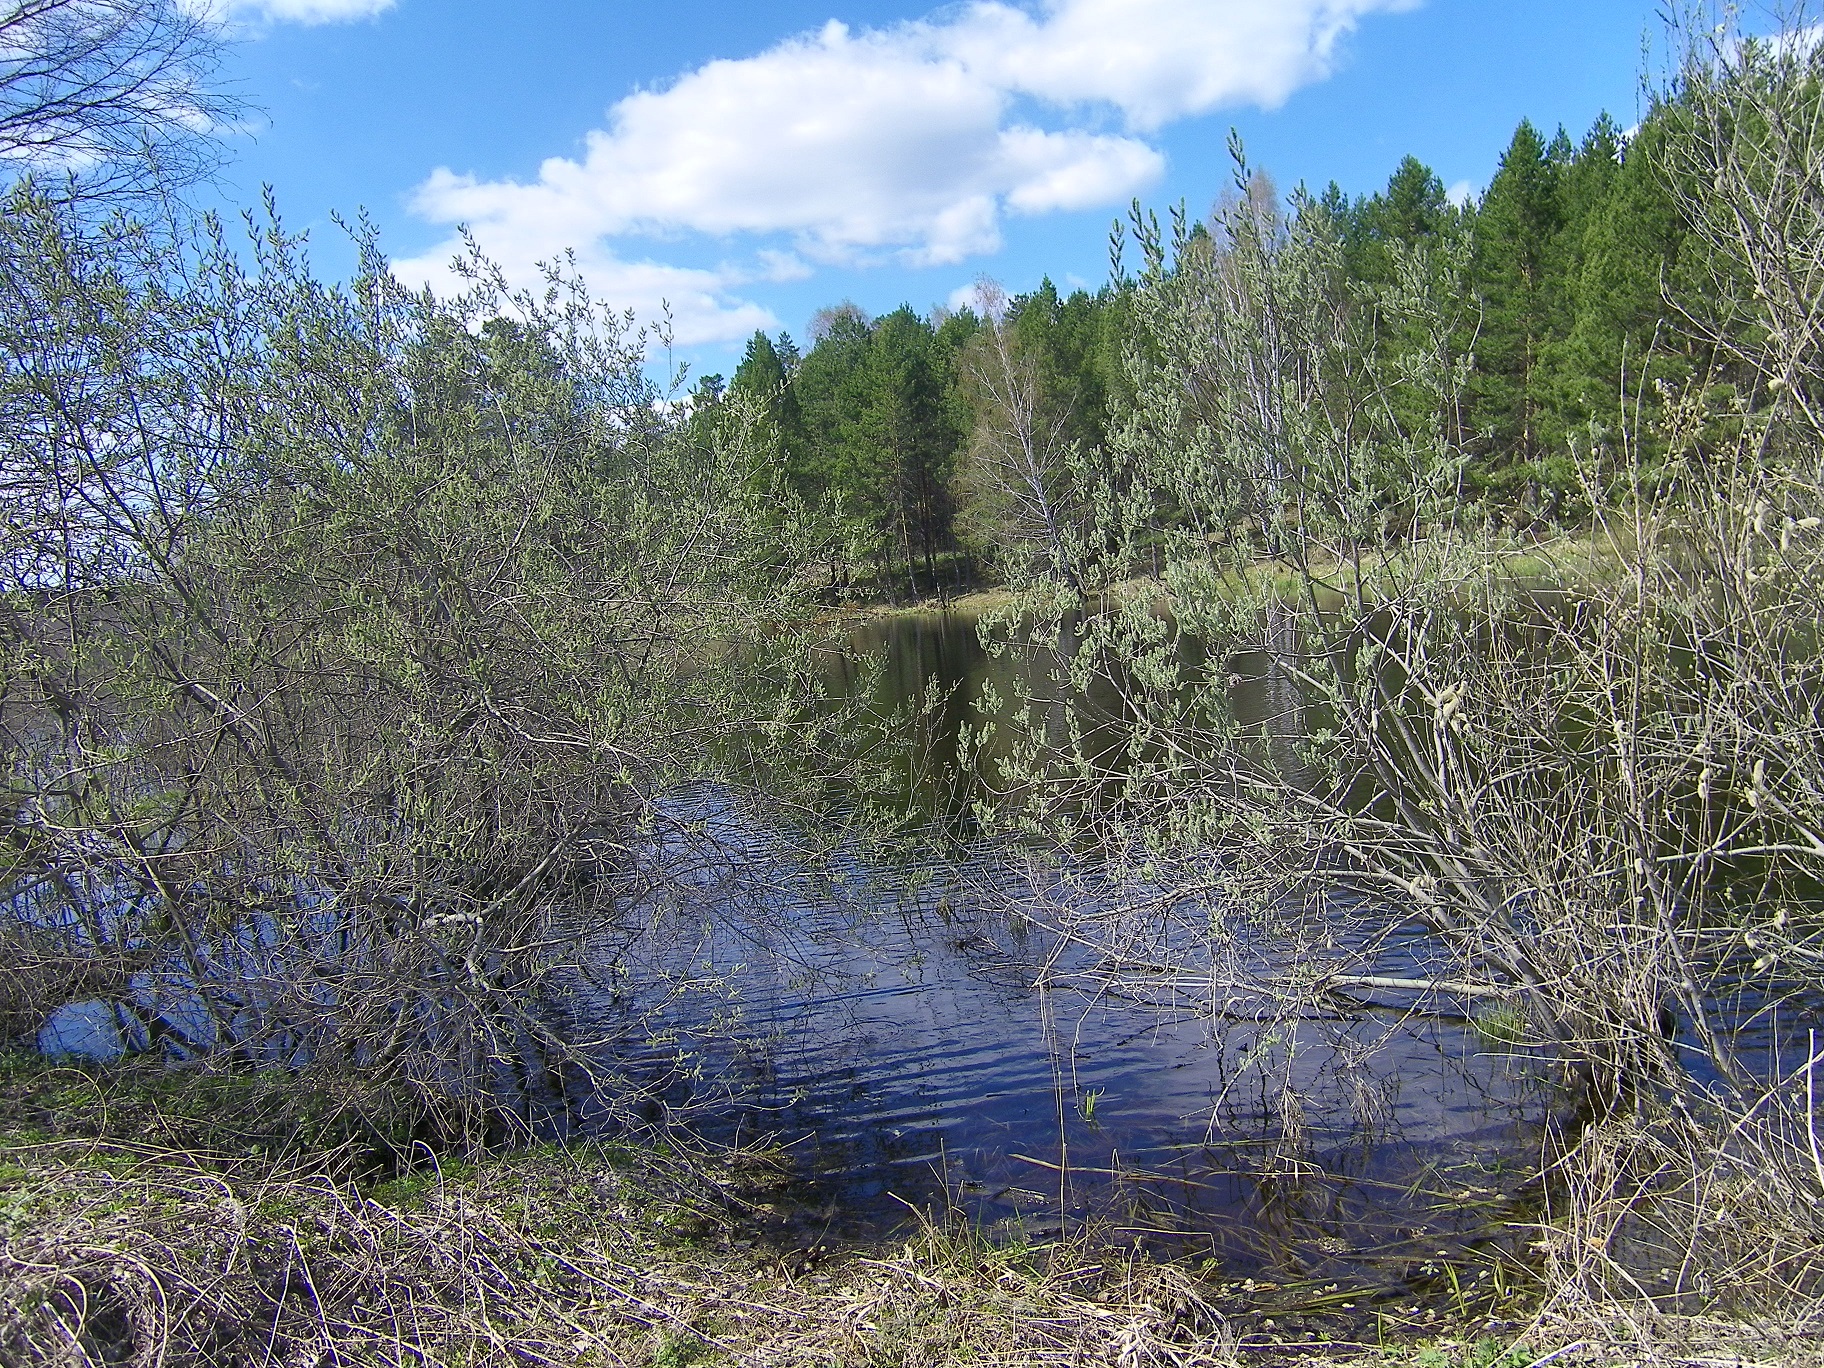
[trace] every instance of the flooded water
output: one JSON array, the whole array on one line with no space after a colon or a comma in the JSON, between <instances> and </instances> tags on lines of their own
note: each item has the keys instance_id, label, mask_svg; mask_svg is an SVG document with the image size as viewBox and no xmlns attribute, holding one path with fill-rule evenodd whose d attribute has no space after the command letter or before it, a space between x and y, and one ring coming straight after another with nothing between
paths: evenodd
<instances>
[{"instance_id":1,"label":"flooded water","mask_svg":"<svg viewBox=\"0 0 1824 1368\"><path fill-rule=\"evenodd\" d=\"M799 864L757 815L706 791L681 799L675 818L692 839L650 858L692 867L646 939L657 959L616 965L603 981L703 984L654 1010L633 987L588 998L601 1025L638 1010L660 1026L638 1058L671 1105L729 1139L770 1140L790 1156L808 1186L798 1218L812 1236L874 1235L905 1219L908 1208L961 1210L989 1226L1037 1237L1089 1220L1107 1223L1112 1239L1210 1255L1276 1276L1396 1282L1440 1252L1507 1235L1539 1157L1550 1092L1546 1061L1492 1045L1461 1005L1394 992L1357 1010L1328 1003L1287 1022L1271 1004L1229 991L1221 966L1194 942L1170 947L1170 963L1127 971L1118 984L1097 971L1107 952L1081 928L1120 922L1119 909L1167 899L1180 925L1221 913L1173 899L1166 884L1108 878L1089 866L1048 867L981 852L924 867L921 880L851 859L830 875ZM920 758L907 763L899 793L953 835L984 778L944 759L994 673L1018 667L985 654L969 621L914 618L871 629L855 643L881 658L874 684L883 708L917 699L935 681L946 701L923 716ZM1399 975L1425 969L1422 939L1381 946L1365 971ZM1262 716L1286 703L1260 680L1246 683ZM1272 944L1240 935L1230 955L1271 956Z\"/></svg>"},{"instance_id":2,"label":"flooded water","mask_svg":"<svg viewBox=\"0 0 1824 1368\"><path fill-rule=\"evenodd\" d=\"M1047 860L981 839L971 809L992 791L994 752L958 762L958 739L991 694L1007 699L1044 660L987 652L965 618L896 618L862 628L829 667L836 692L867 699L880 739L913 737L854 799L908 812L921 831L890 864L839 845L836 859L810 859L767 810L708 787L671 797L626 882L646 888L615 935L589 942L566 1004L573 1040L599 1040L604 1075L633 1080L648 1120L675 1119L723 1140L774 1145L791 1162L795 1196L776 1213L798 1239L879 1238L918 1211L960 1212L1005 1236L1038 1238L1091 1224L1114 1242L1219 1259L1224 1266L1288 1284L1399 1289L1441 1256L1524 1243L1540 1202L1537 1175L1560 1096L1549 1056L1501 1044L1516 1032L1477 1003L1401 988L1312 996L1294 1012L1250 986L1295 963L1295 941L1360 975L1432 980L1449 970L1435 945L1414 930L1360 944L1347 909L1275 908L1266 927L1196 892L1217 882L1197 860L1136 875L1080 855ZM45 1026L41 1048L106 1055L141 1046L138 1022L154 1014L185 1039L214 1039L184 1018L182 977L132 1015L102 1002L72 1004ZM1776 1020L1766 984L1742 983L1721 1007L1744 1045L1775 1057L1781 1040L1804 1042L1822 1019L1816 1001L1787 997ZM1228 663L1242 720L1279 746L1304 735L1298 691L1242 659ZM587 1091L558 1099L562 1127L601 1134L625 1120L626 1095Z\"/></svg>"}]
</instances>

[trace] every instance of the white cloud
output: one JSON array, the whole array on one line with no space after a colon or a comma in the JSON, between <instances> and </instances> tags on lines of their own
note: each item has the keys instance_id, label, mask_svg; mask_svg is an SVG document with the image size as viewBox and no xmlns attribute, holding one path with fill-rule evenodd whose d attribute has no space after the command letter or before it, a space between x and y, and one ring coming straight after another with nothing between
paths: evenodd
<instances>
[{"instance_id":1,"label":"white cloud","mask_svg":"<svg viewBox=\"0 0 1824 1368\"><path fill-rule=\"evenodd\" d=\"M765 248L755 253L763 278L772 282L791 282L810 278L815 274L814 269L797 254L770 248Z\"/></svg>"},{"instance_id":2,"label":"white cloud","mask_svg":"<svg viewBox=\"0 0 1824 1368\"><path fill-rule=\"evenodd\" d=\"M1112 202L1153 181L1163 171L1163 159L1156 150L1134 139L1092 135L1078 131L1055 133L1024 126L1008 129L1000 135L1000 152L1010 176L1005 202L1009 208L1024 213L1085 209Z\"/></svg>"},{"instance_id":3,"label":"white cloud","mask_svg":"<svg viewBox=\"0 0 1824 1368\"><path fill-rule=\"evenodd\" d=\"M613 107L609 129L588 134L582 160L548 159L534 183L483 182L439 168L418 190L414 205L433 222L468 222L485 241L560 231L565 240L682 229L709 234L787 234L813 260L857 260L892 252L915 264L953 262L998 248L1000 213L1087 207L1132 193L1156 177L1163 164L1156 150L1135 139L1004 125L1008 96L958 61L932 52L913 29L859 34L833 23L817 34L791 40L751 59L710 62L661 91L636 92Z\"/></svg>"},{"instance_id":4,"label":"white cloud","mask_svg":"<svg viewBox=\"0 0 1824 1368\"><path fill-rule=\"evenodd\" d=\"M1446 200L1460 208L1466 208L1476 196L1475 188L1469 180L1465 179L1452 184L1446 191Z\"/></svg>"},{"instance_id":5,"label":"white cloud","mask_svg":"<svg viewBox=\"0 0 1824 1368\"><path fill-rule=\"evenodd\" d=\"M974 4L950 25L928 27L934 46L954 56L1002 88L1062 104L1103 102L1120 108L1132 128L1153 129L1178 118L1241 102L1274 108L1301 86L1330 74L1339 42L1366 13L1412 9L1421 0L1049 0L1038 16L998 0Z\"/></svg>"},{"instance_id":6,"label":"white cloud","mask_svg":"<svg viewBox=\"0 0 1824 1368\"><path fill-rule=\"evenodd\" d=\"M1144 136L1174 120L1238 102L1271 106L1333 69L1339 40L1367 13L1408 9L1420 0L1048 0L1033 11L998 0L982 0L936 17L880 30L855 30L835 21L745 59L710 61L663 88L636 92L611 107L605 128L588 133L581 157L547 159L533 181L483 180L439 167L416 190L412 207L430 223L468 225L489 251L515 263L574 246L624 284L627 267L601 244L635 234L756 235L774 240L750 275L778 279L810 262L952 264L999 249L1003 218L1117 204L1158 181L1165 158ZM740 281L725 271L705 297ZM268 4L330 3L326 0L267 0Z\"/></svg>"},{"instance_id":7,"label":"white cloud","mask_svg":"<svg viewBox=\"0 0 1824 1368\"><path fill-rule=\"evenodd\" d=\"M575 266L588 283L594 297L618 311L631 308L642 322L655 322L669 313L677 345L688 346L743 339L757 330L775 331L781 323L771 311L731 293L753 278L750 274L728 268L709 270L680 267L652 261L628 261L597 241L575 250ZM560 259L569 245L555 238L502 239L487 245L486 251L512 284L524 287L542 284L541 262ZM457 245L445 243L422 255L390 262L393 275L413 287L428 284L438 291L459 291L465 284L451 268Z\"/></svg>"},{"instance_id":8,"label":"white cloud","mask_svg":"<svg viewBox=\"0 0 1824 1368\"><path fill-rule=\"evenodd\" d=\"M1805 59L1824 41L1824 24L1796 26L1788 23L1774 25L1772 33L1748 33L1732 24L1717 28L1699 37L1707 40L1715 62L1724 66L1738 66L1741 62L1751 40L1764 59Z\"/></svg>"},{"instance_id":9,"label":"white cloud","mask_svg":"<svg viewBox=\"0 0 1824 1368\"><path fill-rule=\"evenodd\" d=\"M292 22L310 25L341 22L372 17L392 7L396 0L201 0L211 14L222 20L245 18L275 22Z\"/></svg>"}]
</instances>

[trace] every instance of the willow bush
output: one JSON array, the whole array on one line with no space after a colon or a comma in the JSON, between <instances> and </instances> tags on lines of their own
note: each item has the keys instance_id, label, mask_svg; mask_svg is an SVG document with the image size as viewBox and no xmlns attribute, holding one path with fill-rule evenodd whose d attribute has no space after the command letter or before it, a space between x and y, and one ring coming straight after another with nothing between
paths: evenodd
<instances>
[{"instance_id":1,"label":"willow bush","mask_svg":"<svg viewBox=\"0 0 1824 1368\"><path fill-rule=\"evenodd\" d=\"M5 735L7 795L0 826L13 1028L76 996L103 996L129 1013L130 1035L261 1065L355 1067L433 1098L520 1104L590 1056L564 1009L566 987L612 971L613 936L655 894L640 849L689 822L667 798L704 779L741 784L803 719L808 639L793 629L794 507L758 473L752 423L734 411L712 429L691 426L647 379L642 337L558 271L542 295L513 294L477 255L463 296L441 301L394 281L365 229L355 228L361 267L346 287L323 285L274 216L237 253L217 225L162 232L72 218L26 188L0 209L0 460L6 499L0 735Z\"/></svg>"},{"instance_id":2,"label":"willow bush","mask_svg":"<svg viewBox=\"0 0 1824 1368\"><path fill-rule=\"evenodd\" d=\"M1024 598L1031 642L1058 643L1057 687L1008 709L1003 821L1024 832L1124 853L1169 888L1121 914L1102 906L1068 931L1111 950L1104 976L1131 979L1199 944L1215 993L1277 1000L1286 1014L1392 989L1509 1005L1530 1044L1562 1062L1572 1115L1597 1126L1564 1163L1577 1239L1559 1249L1567 1285L1633 1293L1648 1248L1664 1293L1817 1292L1824 1245L1813 1075L1824 1059L1789 1023L1824 988L1824 713L1824 495L1813 208L1824 172L1818 133L1820 51L1802 14L1775 40L1754 41L1700 14L1681 31L1684 57L1664 92L1682 130L1661 171L1694 229L1688 272L1709 272L1713 313L1674 319L1713 361L1690 385L1653 396L1654 430L1588 428L1569 444L1593 518L1576 538L1534 548L1464 515L1462 390L1472 358L1451 340L1475 334L1450 247L1407 251L1384 290L1351 287L1330 215L1301 192L1285 205L1237 153L1236 187L1206 225L1134 216L1146 268L1131 285L1130 404L1113 425L1126 485L1098 506L1098 563ZM1232 673L1244 659L1278 683L1284 718L1246 726ZM1435 976L1378 968L1381 950L1418 927L1445 960ZM1760 1234L1751 1253L1717 1225L1752 1209ZM1119 587L1164 548L1158 595ZM1784 1051L1764 1048L1785 1019Z\"/></svg>"}]
</instances>

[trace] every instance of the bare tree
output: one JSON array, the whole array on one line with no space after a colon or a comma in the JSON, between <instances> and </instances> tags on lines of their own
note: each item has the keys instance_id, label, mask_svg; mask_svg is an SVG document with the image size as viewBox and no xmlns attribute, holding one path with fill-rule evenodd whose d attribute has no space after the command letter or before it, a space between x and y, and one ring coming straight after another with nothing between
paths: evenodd
<instances>
[{"instance_id":1,"label":"bare tree","mask_svg":"<svg viewBox=\"0 0 1824 1368\"><path fill-rule=\"evenodd\" d=\"M1677 111L1684 136L1669 139L1666 175L1699 249L1689 255L1702 286L1681 292L1682 321L1730 367L1734 379L1817 434L1824 429L1824 140L1824 53L1816 5L1800 3L1753 7L1694 5L1678 15L1672 48L1680 58L1659 98ZM1749 26L1757 18L1774 31L1757 35Z\"/></svg>"},{"instance_id":2,"label":"bare tree","mask_svg":"<svg viewBox=\"0 0 1824 1368\"><path fill-rule=\"evenodd\" d=\"M212 170L216 160L212 138L241 106L216 83L223 39L206 8L172 0L13 0L0 9L0 169L91 201L178 189Z\"/></svg>"},{"instance_id":3,"label":"bare tree","mask_svg":"<svg viewBox=\"0 0 1824 1368\"><path fill-rule=\"evenodd\" d=\"M965 354L964 375L977 418L965 462L957 480L962 506L958 522L981 543L1002 550L1026 550L1073 592L1082 592L1082 525L1087 493L1081 452L1068 436L1072 418L1068 406L1046 392L1036 365L1018 343L1006 293L995 281L982 279L975 293L983 324Z\"/></svg>"},{"instance_id":4,"label":"bare tree","mask_svg":"<svg viewBox=\"0 0 1824 1368\"><path fill-rule=\"evenodd\" d=\"M813 674L780 626L793 531L754 471L751 422L706 435L664 413L644 373L640 338L557 275L547 295L513 294L478 260L472 291L451 302L413 294L391 278L369 239L349 288L320 285L276 223L240 253L216 236L122 230L28 193L0 208L0 491L7 513L0 541L0 934L11 978L0 1008L18 1030L77 993L100 992L175 1052L349 1069L391 1081L466 1120L550 1091L602 1035L565 1015L580 985L605 980L667 893L651 851L688 835L675 796L693 781L764 763L769 742L817 747L822 722L795 723Z\"/></svg>"}]
</instances>

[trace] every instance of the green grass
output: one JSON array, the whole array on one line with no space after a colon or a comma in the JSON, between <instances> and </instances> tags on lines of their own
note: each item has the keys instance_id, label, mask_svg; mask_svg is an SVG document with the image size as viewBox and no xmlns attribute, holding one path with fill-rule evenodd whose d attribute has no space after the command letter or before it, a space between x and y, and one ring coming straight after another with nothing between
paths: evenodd
<instances>
[{"instance_id":1,"label":"green grass","mask_svg":"<svg viewBox=\"0 0 1824 1368\"><path fill-rule=\"evenodd\" d=\"M714 1348L695 1336L660 1331L659 1342L650 1359L651 1368L691 1368L719 1357Z\"/></svg>"},{"instance_id":2,"label":"green grass","mask_svg":"<svg viewBox=\"0 0 1824 1368\"><path fill-rule=\"evenodd\" d=\"M1510 1047L1524 1043L1528 1022L1524 1011L1518 1004L1498 1003L1483 1007L1472 1017L1472 1024L1479 1037L1488 1045L1500 1047Z\"/></svg>"},{"instance_id":3,"label":"green grass","mask_svg":"<svg viewBox=\"0 0 1824 1368\"><path fill-rule=\"evenodd\" d=\"M1412 1368L1525 1368L1536 1356L1524 1344L1510 1345L1500 1340L1484 1338L1466 1347L1457 1345L1428 1347L1419 1351L1411 1360Z\"/></svg>"}]
</instances>

